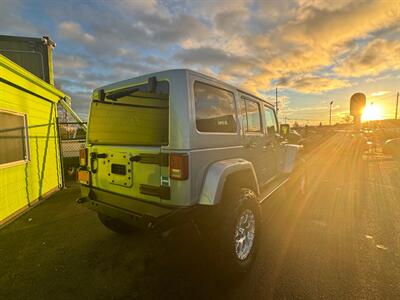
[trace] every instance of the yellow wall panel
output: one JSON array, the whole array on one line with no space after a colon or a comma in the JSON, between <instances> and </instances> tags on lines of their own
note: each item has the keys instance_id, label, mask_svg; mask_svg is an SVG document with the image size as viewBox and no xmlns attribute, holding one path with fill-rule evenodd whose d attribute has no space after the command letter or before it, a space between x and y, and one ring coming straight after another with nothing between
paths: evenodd
<instances>
[{"instance_id":1,"label":"yellow wall panel","mask_svg":"<svg viewBox=\"0 0 400 300\"><path fill-rule=\"evenodd\" d=\"M30 157L29 161L13 165L0 165L0 223L12 215L61 185L61 174L56 119L57 115L56 106L59 98L65 96L52 86L7 60L0 54L0 79L4 79L0 83L0 110L11 111L27 115ZM29 90L47 99L42 99L23 90ZM11 82L22 88L13 87L7 82Z\"/></svg>"}]
</instances>

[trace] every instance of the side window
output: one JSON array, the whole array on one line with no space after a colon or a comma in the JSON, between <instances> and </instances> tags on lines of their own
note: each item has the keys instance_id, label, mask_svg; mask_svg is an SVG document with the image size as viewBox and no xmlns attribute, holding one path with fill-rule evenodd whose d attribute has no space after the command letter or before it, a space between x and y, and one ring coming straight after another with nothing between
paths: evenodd
<instances>
[{"instance_id":1,"label":"side window","mask_svg":"<svg viewBox=\"0 0 400 300\"><path fill-rule=\"evenodd\" d=\"M195 82L194 89L196 120L196 127L201 132L235 133L237 130L237 125L234 93L199 82Z\"/></svg>"},{"instance_id":2,"label":"side window","mask_svg":"<svg viewBox=\"0 0 400 300\"><path fill-rule=\"evenodd\" d=\"M266 128L268 134L274 134L278 132L278 128L276 119L274 111L270 107L266 106L264 106L264 114L265 118Z\"/></svg>"},{"instance_id":3,"label":"side window","mask_svg":"<svg viewBox=\"0 0 400 300\"><path fill-rule=\"evenodd\" d=\"M254 101L246 99L241 99L241 114L242 122L244 129L245 132L251 132L255 133L262 132L261 128L260 107L258 103Z\"/></svg>"},{"instance_id":4,"label":"side window","mask_svg":"<svg viewBox=\"0 0 400 300\"><path fill-rule=\"evenodd\" d=\"M16 114L2 111L0 111L0 139L1 143L0 152L0 165L20 161L25 161L29 160L29 154L27 142L27 124L25 115Z\"/></svg>"}]
</instances>

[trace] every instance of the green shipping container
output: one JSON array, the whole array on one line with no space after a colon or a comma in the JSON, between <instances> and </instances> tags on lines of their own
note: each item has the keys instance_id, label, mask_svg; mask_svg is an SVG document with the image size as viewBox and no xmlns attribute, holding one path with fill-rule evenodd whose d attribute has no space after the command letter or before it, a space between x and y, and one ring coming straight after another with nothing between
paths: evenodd
<instances>
[{"instance_id":1,"label":"green shipping container","mask_svg":"<svg viewBox=\"0 0 400 300\"><path fill-rule=\"evenodd\" d=\"M60 165L58 132L56 124L58 100L66 96L62 92L10 60L4 56L0 55L0 226L31 206L36 202L52 192L57 191L62 185L61 169Z\"/></svg>"},{"instance_id":2,"label":"green shipping container","mask_svg":"<svg viewBox=\"0 0 400 300\"><path fill-rule=\"evenodd\" d=\"M13 36L0 35L0 54L11 60L48 83L53 84L52 50L55 46L55 44L49 37L37 38Z\"/></svg>"}]
</instances>

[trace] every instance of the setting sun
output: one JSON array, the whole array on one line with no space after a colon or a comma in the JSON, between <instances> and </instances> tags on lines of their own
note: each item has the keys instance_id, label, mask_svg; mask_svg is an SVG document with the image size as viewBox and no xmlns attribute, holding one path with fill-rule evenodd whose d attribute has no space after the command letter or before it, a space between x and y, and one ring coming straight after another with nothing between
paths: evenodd
<instances>
[{"instance_id":1,"label":"setting sun","mask_svg":"<svg viewBox=\"0 0 400 300\"><path fill-rule=\"evenodd\" d=\"M374 104L370 104L366 106L363 112L361 119L363 121L367 121L378 120L383 119L383 110L381 106Z\"/></svg>"}]
</instances>

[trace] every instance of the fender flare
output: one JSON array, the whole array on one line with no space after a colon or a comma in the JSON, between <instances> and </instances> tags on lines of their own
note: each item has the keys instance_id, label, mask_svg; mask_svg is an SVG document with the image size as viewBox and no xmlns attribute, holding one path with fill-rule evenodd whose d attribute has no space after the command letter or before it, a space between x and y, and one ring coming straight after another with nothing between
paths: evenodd
<instances>
[{"instance_id":1,"label":"fender flare","mask_svg":"<svg viewBox=\"0 0 400 300\"><path fill-rule=\"evenodd\" d=\"M229 175L240 172L245 171L249 172L251 176L250 180L253 180L257 195L259 195L259 187L256 175L252 163L246 160L242 159L228 159L216 162L215 162L208 167L202 187L198 204L203 205L214 205L220 202L225 183ZM250 178L245 178L248 180Z\"/></svg>"}]
</instances>

